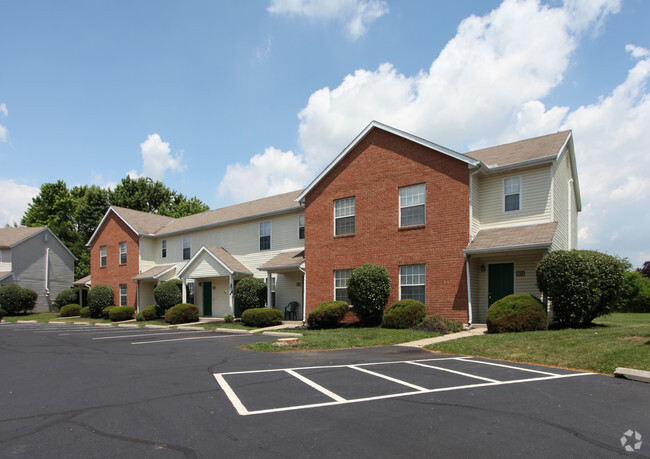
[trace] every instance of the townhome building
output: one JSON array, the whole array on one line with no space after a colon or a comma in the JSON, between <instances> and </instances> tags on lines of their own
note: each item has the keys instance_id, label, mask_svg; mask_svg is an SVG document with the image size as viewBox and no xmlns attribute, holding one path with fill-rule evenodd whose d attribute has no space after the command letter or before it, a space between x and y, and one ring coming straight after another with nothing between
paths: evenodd
<instances>
[{"instance_id":1,"label":"townhome building","mask_svg":"<svg viewBox=\"0 0 650 459\"><path fill-rule=\"evenodd\" d=\"M299 304L297 317L302 317L304 274L301 268L304 262L304 211L295 199L301 191L282 194L177 219L113 206L108 210L88 243L91 251L91 285L107 284L113 288L115 305L134 305L140 310L155 303L154 290L157 285L166 280L177 278L182 280L184 301L194 303L200 308L200 315L222 317L226 314L238 314L233 297L234 286L241 279L248 276L263 278L270 286L267 303L284 312L284 307L292 301Z\"/></svg>"},{"instance_id":2,"label":"townhome building","mask_svg":"<svg viewBox=\"0 0 650 459\"><path fill-rule=\"evenodd\" d=\"M568 131L462 154L378 122L372 122L332 161L297 198L305 208L306 237L305 252L307 278L306 313L319 304L331 300L348 300L347 282L353 269L369 262L387 267L392 283L390 302L412 297L425 304L429 314L439 313L450 319L466 323L485 323L489 305L508 294L529 293L542 297L536 286L536 265L549 250L577 248L577 214L581 207L572 134Z\"/></svg>"}]
</instances>

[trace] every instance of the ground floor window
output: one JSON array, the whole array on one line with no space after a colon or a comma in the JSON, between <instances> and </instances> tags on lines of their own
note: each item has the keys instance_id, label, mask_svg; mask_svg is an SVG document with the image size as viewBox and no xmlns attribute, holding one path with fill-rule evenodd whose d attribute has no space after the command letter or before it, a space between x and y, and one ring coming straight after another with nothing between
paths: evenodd
<instances>
[{"instance_id":1,"label":"ground floor window","mask_svg":"<svg viewBox=\"0 0 650 459\"><path fill-rule=\"evenodd\" d=\"M343 270L335 270L334 273L335 295L335 301L344 301L349 304L350 302L348 294L348 283L350 276L352 272L352 269L347 269Z\"/></svg>"},{"instance_id":2,"label":"ground floor window","mask_svg":"<svg viewBox=\"0 0 650 459\"><path fill-rule=\"evenodd\" d=\"M399 267L400 281L400 299L413 299L419 301L424 304L426 304L426 264L421 264L419 265L405 265Z\"/></svg>"},{"instance_id":3,"label":"ground floor window","mask_svg":"<svg viewBox=\"0 0 650 459\"><path fill-rule=\"evenodd\" d=\"M120 284L120 306L126 306L128 301L127 296L127 285L125 284Z\"/></svg>"}]
</instances>

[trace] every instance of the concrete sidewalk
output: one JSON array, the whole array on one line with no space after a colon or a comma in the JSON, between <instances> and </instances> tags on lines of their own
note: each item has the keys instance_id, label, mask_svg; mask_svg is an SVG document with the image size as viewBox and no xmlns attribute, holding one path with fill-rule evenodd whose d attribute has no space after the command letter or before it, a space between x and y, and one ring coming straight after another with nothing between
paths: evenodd
<instances>
[{"instance_id":1,"label":"concrete sidewalk","mask_svg":"<svg viewBox=\"0 0 650 459\"><path fill-rule=\"evenodd\" d=\"M437 337L424 339L421 340L398 344L395 346L414 347L421 348L430 344L452 340L473 336L485 334L488 328L484 325L473 325L470 329L455 333L448 334Z\"/></svg>"}]
</instances>

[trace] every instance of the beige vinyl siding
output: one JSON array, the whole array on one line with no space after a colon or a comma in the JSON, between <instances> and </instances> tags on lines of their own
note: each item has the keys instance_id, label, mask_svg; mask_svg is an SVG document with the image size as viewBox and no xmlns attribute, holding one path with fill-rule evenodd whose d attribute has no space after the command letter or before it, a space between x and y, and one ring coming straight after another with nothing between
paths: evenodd
<instances>
[{"instance_id":1,"label":"beige vinyl siding","mask_svg":"<svg viewBox=\"0 0 650 459\"><path fill-rule=\"evenodd\" d=\"M481 192L481 180L478 174L476 174L471 178L472 182L472 203L472 219L470 223L470 237L474 237L478 232L480 228L480 219L481 205L480 207L481 199L480 200Z\"/></svg>"},{"instance_id":2,"label":"beige vinyl siding","mask_svg":"<svg viewBox=\"0 0 650 459\"><path fill-rule=\"evenodd\" d=\"M201 287L197 286L199 281L196 281L195 296L194 302L199 309L201 316L206 315L203 306L203 296L206 281L212 283L212 317L222 317L226 314L231 313L230 307L229 284L229 279L226 277L218 277L216 278L209 278L201 279Z\"/></svg>"},{"instance_id":3,"label":"beige vinyl siding","mask_svg":"<svg viewBox=\"0 0 650 459\"><path fill-rule=\"evenodd\" d=\"M514 263L514 270L515 274L514 283L514 293L518 294L525 293L532 294L541 299L541 294L537 288L536 277L536 266L547 252L537 250L524 253L513 252L501 254L497 256L475 257L471 257L470 275L472 294L473 323L486 323L488 304L488 280L489 264L496 263ZM524 276L517 276L517 271L526 273ZM485 266L485 272L480 270L481 265Z\"/></svg>"},{"instance_id":4,"label":"beige vinyl siding","mask_svg":"<svg viewBox=\"0 0 650 459\"><path fill-rule=\"evenodd\" d=\"M147 307L155 304L154 290L158 283L143 281L139 282L139 310L140 312Z\"/></svg>"},{"instance_id":5,"label":"beige vinyl siding","mask_svg":"<svg viewBox=\"0 0 650 459\"><path fill-rule=\"evenodd\" d=\"M294 301L298 302L300 306L296 312L296 316L298 320L302 320L303 289L302 291L303 282L302 273L300 272L292 272L290 273L278 273L276 280L276 295L275 308L282 312L284 315L284 309L290 302Z\"/></svg>"},{"instance_id":6,"label":"beige vinyl siding","mask_svg":"<svg viewBox=\"0 0 650 459\"><path fill-rule=\"evenodd\" d=\"M156 251L158 251L158 258L161 258L162 262L158 264L166 264L164 260L170 257L169 256L163 260L160 256L160 240L149 238L140 238L140 272L144 272L152 268L156 265ZM172 262L167 262L170 264Z\"/></svg>"},{"instance_id":7,"label":"beige vinyl siding","mask_svg":"<svg viewBox=\"0 0 650 459\"><path fill-rule=\"evenodd\" d=\"M553 251L560 249L565 250L577 248L577 213L574 189L572 185L569 181L572 176L568 151L565 149L562 154L559 161L556 162L553 169L553 219L558 222L558 225L552 247ZM569 217L569 207L571 210L571 217Z\"/></svg>"},{"instance_id":8,"label":"beige vinyl siding","mask_svg":"<svg viewBox=\"0 0 650 459\"><path fill-rule=\"evenodd\" d=\"M480 189L479 200L476 210L477 216L480 223L480 229L492 228L505 226L543 223L551 221L551 169L549 165L537 168L494 175L484 175L480 178L478 188ZM504 212L503 180L507 178L521 176L521 206L520 210Z\"/></svg>"},{"instance_id":9,"label":"beige vinyl siding","mask_svg":"<svg viewBox=\"0 0 650 459\"><path fill-rule=\"evenodd\" d=\"M188 278L204 278L216 276L229 276L230 274L228 270L219 262L213 258L210 254L203 252L196 260L195 259L185 272L184 276Z\"/></svg>"}]
</instances>

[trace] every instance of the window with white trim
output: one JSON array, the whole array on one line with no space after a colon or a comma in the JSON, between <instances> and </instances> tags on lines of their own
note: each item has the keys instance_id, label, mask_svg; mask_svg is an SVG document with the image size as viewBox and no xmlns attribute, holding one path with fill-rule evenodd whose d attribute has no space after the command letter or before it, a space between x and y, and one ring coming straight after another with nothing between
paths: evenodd
<instances>
[{"instance_id":1,"label":"window with white trim","mask_svg":"<svg viewBox=\"0 0 650 459\"><path fill-rule=\"evenodd\" d=\"M166 258L167 254L167 240L162 240L161 243L161 256L162 258Z\"/></svg>"},{"instance_id":2,"label":"window with white trim","mask_svg":"<svg viewBox=\"0 0 650 459\"><path fill-rule=\"evenodd\" d=\"M426 221L426 212L425 208L426 202L426 184L423 183L399 188L399 203L400 227L404 227L420 225L424 225Z\"/></svg>"},{"instance_id":3,"label":"window with white trim","mask_svg":"<svg viewBox=\"0 0 650 459\"><path fill-rule=\"evenodd\" d=\"M120 306L126 306L128 301L127 294L127 285L125 284L120 284Z\"/></svg>"},{"instance_id":4,"label":"window with white trim","mask_svg":"<svg viewBox=\"0 0 650 459\"><path fill-rule=\"evenodd\" d=\"M126 242L122 242L119 244L120 248L120 264L126 264L127 260L127 244Z\"/></svg>"},{"instance_id":5,"label":"window with white trim","mask_svg":"<svg viewBox=\"0 0 650 459\"><path fill-rule=\"evenodd\" d=\"M503 179L504 205L504 211L515 211L521 209L521 176L517 176Z\"/></svg>"},{"instance_id":6,"label":"window with white trim","mask_svg":"<svg viewBox=\"0 0 650 459\"><path fill-rule=\"evenodd\" d=\"M298 236L301 240L305 238L305 222L304 215L300 215L299 218L299 223Z\"/></svg>"},{"instance_id":7,"label":"window with white trim","mask_svg":"<svg viewBox=\"0 0 650 459\"><path fill-rule=\"evenodd\" d=\"M400 283L400 299L413 299L419 301L424 304L426 304L426 264L420 264L418 265L405 265L399 267Z\"/></svg>"},{"instance_id":8,"label":"window with white trim","mask_svg":"<svg viewBox=\"0 0 650 459\"><path fill-rule=\"evenodd\" d=\"M183 236L182 257L183 260L189 260L191 257L191 236Z\"/></svg>"},{"instance_id":9,"label":"window with white trim","mask_svg":"<svg viewBox=\"0 0 650 459\"><path fill-rule=\"evenodd\" d=\"M271 221L263 221L265 222L260 222L259 227L259 250L271 250Z\"/></svg>"},{"instance_id":10,"label":"window with white trim","mask_svg":"<svg viewBox=\"0 0 650 459\"><path fill-rule=\"evenodd\" d=\"M100 267L106 267L107 261L107 250L106 246L101 246L100 249Z\"/></svg>"},{"instance_id":11,"label":"window with white trim","mask_svg":"<svg viewBox=\"0 0 650 459\"><path fill-rule=\"evenodd\" d=\"M356 232L355 217L355 197L350 197L346 198L340 199L334 201L335 236L342 235L353 234Z\"/></svg>"},{"instance_id":12,"label":"window with white trim","mask_svg":"<svg viewBox=\"0 0 650 459\"><path fill-rule=\"evenodd\" d=\"M349 304L350 300L348 294L348 283L350 276L352 272L352 269L346 269L342 270L334 270L334 287L335 293L334 297L336 301L344 301Z\"/></svg>"}]
</instances>

